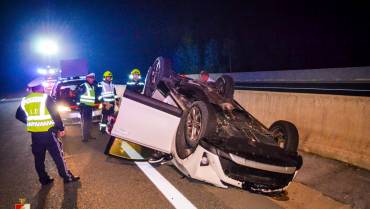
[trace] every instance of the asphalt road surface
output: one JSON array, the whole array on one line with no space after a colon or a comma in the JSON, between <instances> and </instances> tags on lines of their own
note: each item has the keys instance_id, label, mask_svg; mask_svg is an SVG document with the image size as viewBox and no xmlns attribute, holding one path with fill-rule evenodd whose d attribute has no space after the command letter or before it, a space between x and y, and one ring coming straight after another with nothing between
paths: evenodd
<instances>
[{"instance_id":1,"label":"asphalt road surface","mask_svg":"<svg viewBox=\"0 0 370 209\"><path fill-rule=\"evenodd\" d=\"M20 198L26 198L26 202L31 204L31 208L102 208L106 209L113 208L148 209L159 208L174 208L174 206L166 197L138 167L135 163L109 157L103 154L104 149L109 137L99 133L96 125L91 133L98 139L85 143L81 142L80 126L66 126L66 136L63 140L66 161L68 166L73 173L81 177L81 181L65 185L57 173L54 163L47 153L46 166L49 175L55 178L54 184L46 187L41 187L38 181L30 145L30 134L25 131L25 126L14 118L19 101L0 101L0 208L14 208L14 204L18 203ZM338 201L310 187L299 182L293 182L285 194L278 197L271 197L252 193L236 188L221 189L211 185L184 177L172 166L164 165L155 169L187 199L195 208L239 208L243 209L256 208L266 209L281 208L350 208L342 201ZM303 179L311 177L306 174Z\"/></svg>"}]
</instances>

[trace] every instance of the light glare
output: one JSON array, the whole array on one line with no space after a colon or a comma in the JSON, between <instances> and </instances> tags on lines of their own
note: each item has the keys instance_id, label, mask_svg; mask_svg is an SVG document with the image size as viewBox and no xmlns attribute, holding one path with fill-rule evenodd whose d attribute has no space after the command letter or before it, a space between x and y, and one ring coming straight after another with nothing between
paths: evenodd
<instances>
[{"instance_id":1,"label":"light glare","mask_svg":"<svg viewBox=\"0 0 370 209\"><path fill-rule=\"evenodd\" d=\"M39 39L36 44L36 48L37 52L43 55L48 56L54 55L58 53L59 49L57 42L51 39Z\"/></svg>"},{"instance_id":2,"label":"light glare","mask_svg":"<svg viewBox=\"0 0 370 209\"><path fill-rule=\"evenodd\" d=\"M46 75L47 74L47 70L43 68L39 68L37 69L37 73L38 73L42 75Z\"/></svg>"}]
</instances>

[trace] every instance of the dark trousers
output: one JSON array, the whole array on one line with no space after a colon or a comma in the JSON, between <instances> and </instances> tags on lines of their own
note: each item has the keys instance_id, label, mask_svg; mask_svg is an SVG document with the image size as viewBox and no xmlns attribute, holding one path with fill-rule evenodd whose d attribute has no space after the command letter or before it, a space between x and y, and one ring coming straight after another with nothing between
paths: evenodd
<instances>
[{"instance_id":1,"label":"dark trousers","mask_svg":"<svg viewBox=\"0 0 370 209\"><path fill-rule=\"evenodd\" d=\"M99 126L100 131L104 131L106 128L108 121L108 116L113 116L114 114L114 102L110 103L112 106L108 109L106 108L104 104L103 103L102 114L101 120Z\"/></svg>"},{"instance_id":2,"label":"dark trousers","mask_svg":"<svg viewBox=\"0 0 370 209\"><path fill-rule=\"evenodd\" d=\"M34 156L35 162L35 167L41 183L46 183L50 177L45 170L45 164L44 164L46 152L47 151L49 152L57 167L58 172L61 177L65 179L69 179L71 177L71 173L67 168L66 164L64 160L64 155L62 146L62 142L57 138L55 133L51 132L42 132L40 133L32 133L32 152Z\"/></svg>"},{"instance_id":3,"label":"dark trousers","mask_svg":"<svg viewBox=\"0 0 370 209\"><path fill-rule=\"evenodd\" d=\"M92 137L91 136L90 133L92 125L92 109L94 109L90 106L83 105L80 107L81 119L82 137L83 140L87 140Z\"/></svg>"}]
</instances>

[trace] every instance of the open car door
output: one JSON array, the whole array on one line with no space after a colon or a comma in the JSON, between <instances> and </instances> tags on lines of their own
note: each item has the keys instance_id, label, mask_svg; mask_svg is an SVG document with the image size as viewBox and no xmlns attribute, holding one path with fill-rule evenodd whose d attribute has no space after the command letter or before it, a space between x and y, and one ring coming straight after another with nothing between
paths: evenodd
<instances>
[{"instance_id":1,"label":"open car door","mask_svg":"<svg viewBox=\"0 0 370 209\"><path fill-rule=\"evenodd\" d=\"M127 90L125 90L121 103L118 115L115 122L111 135L121 140L127 141L132 144L140 145L148 148L166 153L171 153L171 148L176 136L177 129L179 124L182 113L181 109L158 100ZM120 145L126 145L126 142L122 143L119 141ZM140 156L131 156L133 158L137 158ZM126 153L130 155L130 151ZM131 155L135 155L135 153L131 153Z\"/></svg>"}]
</instances>

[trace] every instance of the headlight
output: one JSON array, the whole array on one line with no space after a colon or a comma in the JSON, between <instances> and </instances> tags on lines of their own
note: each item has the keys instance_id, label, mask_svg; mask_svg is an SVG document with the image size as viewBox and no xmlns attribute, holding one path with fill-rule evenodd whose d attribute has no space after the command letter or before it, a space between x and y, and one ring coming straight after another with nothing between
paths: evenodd
<instances>
[{"instance_id":1,"label":"headlight","mask_svg":"<svg viewBox=\"0 0 370 209\"><path fill-rule=\"evenodd\" d=\"M58 105L57 108L58 112L70 112L71 110L71 108L67 106L62 105Z\"/></svg>"},{"instance_id":2,"label":"headlight","mask_svg":"<svg viewBox=\"0 0 370 209\"><path fill-rule=\"evenodd\" d=\"M103 107L103 104L101 102L98 107L100 109L104 108Z\"/></svg>"}]
</instances>

